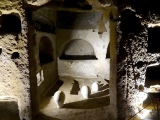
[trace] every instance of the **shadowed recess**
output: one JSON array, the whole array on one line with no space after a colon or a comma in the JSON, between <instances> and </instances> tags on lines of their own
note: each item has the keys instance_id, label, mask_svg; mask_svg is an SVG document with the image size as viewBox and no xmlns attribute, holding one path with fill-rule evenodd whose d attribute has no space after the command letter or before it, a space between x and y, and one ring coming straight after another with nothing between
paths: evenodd
<instances>
[{"instance_id":1,"label":"shadowed recess","mask_svg":"<svg viewBox=\"0 0 160 120\"><path fill-rule=\"evenodd\" d=\"M148 67L146 71L146 75L145 86L148 87L152 85L160 84L160 73L159 75L160 71L160 66L154 66L152 67Z\"/></svg>"},{"instance_id":2,"label":"shadowed recess","mask_svg":"<svg viewBox=\"0 0 160 120\"><path fill-rule=\"evenodd\" d=\"M93 46L88 42L84 40L72 40L70 41L63 46L61 50L62 51L61 54L60 59L69 60L88 60L97 59L95 55Z\"/></svg>"},{"instance_id":3,"label":"shadowed recess","mask_svg":"<svg viewBox=\"0 0 160 120\"><path fill-rule=\"evenodd\" d=\"M138 17L136 17L135 12L129 9L125 9L121 14L121 27L120 25L122 32L131 33L139 33L142 29L140 21Z\"/></svg>"},{"instance_id":4,"label":"shadowed recess","mask_svg":"<svg viewBox=\"0 0 160 120\"><path fill-rule=\"evenodd\" d=\"M0 33L20 33L21 31L21 21L19 17L13 14L5 14L1 16L0 17L0 27L1 25L0 29Z\"/></svg>"},{"instance_id":5,"label":"shadowed recess","mask_svg":"<svg viewBox=\"0 0 160 120\"><path fill-rule=\"evenodd\" d=\"M29 20L32 21L34 28L39 31L51 33L55 33L56 25L55 26L56 16L56 11L50 8L46 7L42 7L42 8L36 10L32 12L33 11L28 10L27 12L31 17L33 19Z\"/></svg>"},{"instance_id":6,"label":"shadowed recess","mask_svg":"<svg viewBox=\"0 0 160 120\"><path fill-rule=\"evenodd\" d=\"M20 120L19 113L18 105L17 101L12 98L8 98L4 99L0 99L0 109L1 107L0 112L0 119L3 120Z\"/></svg>"},{"instance_id":7,"label":"shadowed recess","mask_svg":"<svg viewBox=\"0 0 160 120\"><path fill-rule=\"evenodd\" d=\"M49 63L53 61L54 59L53 50L54 52L53 48L52 43L48 37L45 36L41 38L39 45L39 55L40 63L41 65Z\"/></svg>"},{"instance_id":8,"label":"shadowed recess","mask_svg":"<svg viewBox=\"0 0 160 120\"><path fill-rule=\"evenodd\" d=\"M160 53L160 49L159 45L160 41L159 42L160 38L160 27L156 27L152 28L148 28L148 45L147 52L152 53Z\"/></svg>"},{"instance_id":9,"label":"shadowed recess","mask_svg":"<svg viewBox=\"0 0 160 120\"><path fill-rule=\"evenodd\" d=\"M20 56L18 52L14 52L11 57L11 59L18 59Z\"/></svg>"}]
</instances>

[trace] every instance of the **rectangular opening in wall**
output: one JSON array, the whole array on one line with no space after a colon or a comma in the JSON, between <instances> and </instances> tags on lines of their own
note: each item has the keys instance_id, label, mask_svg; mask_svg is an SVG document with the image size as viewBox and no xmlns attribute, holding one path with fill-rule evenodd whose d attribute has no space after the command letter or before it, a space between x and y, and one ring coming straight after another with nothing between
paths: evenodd
<instances>
[{"instance_id":1,"label":"rectangular opening in wall","mask_svg":"<svg viewBox=\"0 0 160 120\"><path fill-rule=\"evenodd\" d=\"M3 120L20 120L19 113L18 105L18 101L14 98L5 96L0 96L0 119Z\"/></svg>"},{"instance_id":2,"label":"rectangular opening in wall","mask_svg":"<svg viewBox=\"0 0 160 120\"><path fill-rule=\"evenodd\" d=\"M150 53L160 53L160 27L158 26L154 26L156 27L149 27L148 30L148 45L147 52Z\"/></svg>"},{"instance_id":3,"label":"rectangular opening in wall","mask_svg":"<svg viewBox=\"0 0 160 120\"><path fill-rule=\"evenodd\" d=\"M151 66L147 67L146 73L145 86L146 88L147 86L146 93L147 91L147 96L148 96L143 102L143 106L145 106L149 105L148 108L150 109L154 109L154 105L153 107L150 103L151 103L151 99L152 100L160 99L160 73L159 75L160 71L160 65L156 65L158 66Z\"/></svg>"},{"instance_id":4,"label":"rectangular opening in wall","mask_svg":"<svg viewBox=\"0 0 160 120\"><path fill-rule=\"evenodd\" d=\"M160 85L160 73L159 75L160 71L160 65L156 65L158 66L149 66L146 71L146 74L145 87L147 87L151 89L148 91L153 92L160 92L160 89L156 88L159 87L156 85Z\"/></svg>"},{"instance_id":5,"label":"rectangular opening in wall","mask_svg":"<svg viewBox=\"0 0 160 120\"><path fill-rule=\"evenodd\" d=\"M0 33L4 33L2 34L7 33L16 33L17 34L21 32L21 22L20 18L18 14L4 14L0 16Z\"/></svg>"}]
</instances>

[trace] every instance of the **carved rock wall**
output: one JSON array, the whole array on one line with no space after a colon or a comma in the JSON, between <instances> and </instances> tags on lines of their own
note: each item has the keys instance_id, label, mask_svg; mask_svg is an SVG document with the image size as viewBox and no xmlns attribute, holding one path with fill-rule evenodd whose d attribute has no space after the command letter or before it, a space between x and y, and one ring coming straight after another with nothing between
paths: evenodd
<instances>
[{"instance_id":1,"label":"carved rock wall","mask_svg":"<svg viewBox=\"0 0 160 120\"><path fill-rule=\"evenodd\" d=\"M141 0L143 1L125 1L124 4L121 3L122 1L117 2L120 12L121 18L120 16L120 21L117 22L117 43L118 57L117 55L118 61L118 77L117 81L118 93L118 109L119 119L130 119L137 116L133 116L138 113L138 106L143 103L143 99L139 97L139 86L143 85L144 86L145 85L146 75L146 70L149 65L155 64L159 64L159 54L157 53L152 53L148 52L148 25L152 23L155 23L159 21L159 13L157 13L158 9L157 5L155 5L160 3L153 3L150 1Z\"/></svg>"},{"instance_id":2,"label":"carved rock wall","mask_svg":"<svg viewBox=\"0 0 160 120\"><path fill-rule=\"evenodd\" d=\"M12 1L5 0L0 2L0 21L1 26L0 35L0 44L1 48L0 63L0 92L0 96L2 97L7 96L12 97L17 99L17 102L19 111L19 115L20 119L28 120L31 119L30 89L29 72L28 50L28 44L27 35L28 29L25 11L22 7L23 5L21 1L20 0ZM19 27L21 29L16 29Z\"/></svg>"}]
</instances>

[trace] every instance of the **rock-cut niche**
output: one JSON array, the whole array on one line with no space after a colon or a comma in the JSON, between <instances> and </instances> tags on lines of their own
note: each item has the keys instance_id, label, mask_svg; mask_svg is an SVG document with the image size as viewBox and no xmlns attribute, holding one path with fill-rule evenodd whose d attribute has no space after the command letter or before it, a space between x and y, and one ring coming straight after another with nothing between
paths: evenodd
<instances>
[{"instance_id":1,"label":"rock-cut niche","mask_svg":"<svg viewBox=\"0 0 160 120\"><path fill-rule=\"evenodd\" d=\"M51 41L48 37L44 36L40 39L39 46L39 54L40 64L42 65L52 62L54 59L54 51L53 46Z\"/></svg>"},{"instance_id":2,"label":"rock-cut niche","mask_svg":"<svg viewBox=\"0 0 160 120\"><path fill-rule=\"evenodd\" d=\"M18 15L14 14L4 14L0 16L0 24L1 28L0 26L0 32L3 33L20 33L21 31L21 21Z\"/></svg>"},{"instance_id":3,"label":"rock-cut niche","mask_svg":"<svg viewBox=\"0 0 160 120\"><path fill-rule=\"evenodd\" d=\"M129 9L126 9L122 11L121 16L121 25L120 25L122 32L127 33L139 33L142 29L140 20L137 16L136 18L136 13L133 11Z\"/></svg>"},{"instance_id":4,"label":"rock-cut niche","mask_svg":"<svg viewBox=\"0 0 160 120\"><path fill-rule=\"evenodd\" d=\"M160 66L159 65L157 66L147 67L146 74L145 86L148 87L150 87L152 85L158 85L156 84L160 85L160 74L159 76L160 70Z\"/></svg>"},{"instance_id":5,"label":"rock-cut niche","mask_svg":"<svg viewBox=\"0 0 160 120\"><path fill-rule=\"evenodd\" d=\"M148 45L147 52L150 53L160 53L159 41L160 37L160 27L158 26L156 27L149 27L148 30Z\"/></svg>"},{"instance_id":6,"label":"rock-cut niche","mask_svg":"<svg viewBox=\"0 0 160 120\"><path fill-rule=\"evenodd\" d=\"M62 51L60 57L60 59L69 60L88 60L97 59L95 55L93 46L88 42L84 40L72 40L70 41L63 46L61 50Z\"/></svg>"}]
</instances>

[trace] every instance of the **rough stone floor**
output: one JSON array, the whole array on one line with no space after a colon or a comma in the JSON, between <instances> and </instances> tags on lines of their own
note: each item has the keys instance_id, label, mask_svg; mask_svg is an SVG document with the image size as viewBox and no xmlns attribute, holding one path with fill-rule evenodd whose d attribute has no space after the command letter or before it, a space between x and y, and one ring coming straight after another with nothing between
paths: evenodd
<instances>
[{"instance_id":1,"label":"rough stone floor","mask_svg":"<svg viewBox=\"0 0 160 120\"><path fill-rule=\"evenodd\" d=\"M102 78L80 78L64 77L60 77L59 80L55 86L55 88L49 92L47 97L44 97L41 103L40 109L40 113L37 117L38 120L79 120L84 119L85 115L88 116L89 114L93 116L92 113L99 114L95 112L98 108L101 108L109 105L110 104L109 93L109 81ZM89 99L84 99L81 94L80 90L82 86L86 85L90 87L91 88L91 86L95 81L99 83L99 91L97 92L93 92L92 89L91 90L91 94ZM54 102L53 97L54 93L58 90L60 90L64 92L65 94L65 100L63 108L60 109L56 108L56 106ZM59 88L56 87L59 86Z\"/></svg>"}]
</instances>

